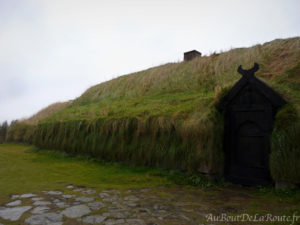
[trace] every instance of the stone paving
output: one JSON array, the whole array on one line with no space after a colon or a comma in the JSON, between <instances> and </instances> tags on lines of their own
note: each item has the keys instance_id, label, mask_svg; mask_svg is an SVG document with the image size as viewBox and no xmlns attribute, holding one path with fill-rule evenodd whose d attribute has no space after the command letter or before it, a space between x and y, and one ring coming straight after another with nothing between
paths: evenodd
<instances>
[{"instance_id":1,"label":"stone paving","mask_svg":"<svg viewBox=\"0 0 300 225\"><path fill-rule=\"evenodd\" d=\"M18 224L38 225L89 224L94 224L113 225L117 224L136 225L176 224L180 225L189 224L202 224L205 219L205 208L195 201L193 201L193 196L189 196L183 191L171 196L166 193L148 188L143 189L115 190L105 190L98 192L90 188L77 187L73 185L68 185L65 192L60 190L44 191L40 193L26 193L19 195L10 195L11 201L0 206L0 225L6 222L18 222ZM199 214L199 207L202 207Z\"/></svg>"}]
</instances>

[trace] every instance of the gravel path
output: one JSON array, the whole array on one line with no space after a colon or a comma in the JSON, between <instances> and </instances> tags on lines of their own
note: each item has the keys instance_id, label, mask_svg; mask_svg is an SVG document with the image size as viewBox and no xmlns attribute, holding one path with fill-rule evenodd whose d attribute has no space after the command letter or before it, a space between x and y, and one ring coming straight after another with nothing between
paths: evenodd
<instances>
[{"instance_id":1,"label":"gravel path","mask_svg":"<svg viewBox=\"0 0 300 225\"><path fill-rule=\"evenodd\" d=\"M192 196L188 196L183 192L179 192L171 196L166 192L162 192L158 190L146 189L112 190L105 190L98 192L90 188L85 188L67 185L65 191L57 190L42 191L41 193L26 193L19 195L12 195L11 200L0 207L0 222L5 221L9 222L15 221L21 224L36 225L61 225L65 224L69 225L76 224L95 224L112 225L116 224L137 225L176 224L180 225L189 224L201 224L205 219L205 208L195 201ZM202 207L200 212L198 207Z\"/></svg>"}]
</instances>

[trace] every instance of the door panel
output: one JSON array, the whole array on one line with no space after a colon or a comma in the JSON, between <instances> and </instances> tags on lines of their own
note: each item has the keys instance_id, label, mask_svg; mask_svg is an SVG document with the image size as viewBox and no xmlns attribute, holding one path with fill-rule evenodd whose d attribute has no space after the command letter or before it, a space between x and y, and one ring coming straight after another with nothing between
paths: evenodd
<instances>
[{"instance_id":1,"label":"door panel","mask_svg":"<svg viewBox=\"0 0 300 225\"><path fill-rule=\"evenodd\" d=\"M243 167L248 167L253 168L251 167L260 168L264 168L266 167L265 163L263 159L264 150L265 146L266 148L264 140L266 138L263 136L239 136L237 142L237 148L235 149L236 153L234 154L236 157L235 163L240 166Z\"/></svg>"},{"instance_id":2,"label":"door panel","mask_svg":"<svg viewBox=\"0 0 300 225\"><path fill-rule=\"evenodd\" d=\"M230 111L228 124L226 132L228 132L229 141L227 141L228 146L227 149L227 155L225 175L227 178L233 182L245 184L264 184L270 182L269 166L269 162L268 162L270 146L269 145L269 139L271 131L271 125L270 117L272 119L271 108L261 106L257 107L253 107L243 108L233 107Z\"/></svg>"}]
</instances>

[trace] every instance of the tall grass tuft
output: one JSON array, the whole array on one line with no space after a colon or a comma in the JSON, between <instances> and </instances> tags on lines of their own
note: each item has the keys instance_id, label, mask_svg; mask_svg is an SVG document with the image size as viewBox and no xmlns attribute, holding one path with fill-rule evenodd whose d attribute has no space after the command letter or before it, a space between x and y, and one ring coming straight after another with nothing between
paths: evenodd
<instances>
[{"instance_id":1,"label":"tall grass tuft","mask_svg":"<svg viewBox=\"0 0 300 225\"><path fill-rule=\"evenodd\" d=\"M270 168L272 176L276 181L294 183L300 184L300 162L299 164L300 156L300 122L299 117L296 110L292 105L288 104L280 110L276 117L275 127L273 132L271 141L272 147L272 151L270 157Z\"/></svg>"},{"instance_id":2,"label":"tall grass tuft","mask_svg":"<svg viewBox=\"0 0 300 225\"><path fill-rule=\"evenodd\" d=\"M219 138L222 137L222 118L215 109L211 111L205 120L204 118L196 124L192 124L166 117L151 117L141 120L134 118L111 119L109 120L99 119L91 121L84 120L49 123L41 123L35 128L32 141L37 146L48 149L60 149L69 153L74 154L88 155L109 161L120 161L135 165L155 167L169 169L178 169L182 171L197 172L205 172L222 173L223 166L222 157L222 147Z\"/></svg>"}]
</instances>

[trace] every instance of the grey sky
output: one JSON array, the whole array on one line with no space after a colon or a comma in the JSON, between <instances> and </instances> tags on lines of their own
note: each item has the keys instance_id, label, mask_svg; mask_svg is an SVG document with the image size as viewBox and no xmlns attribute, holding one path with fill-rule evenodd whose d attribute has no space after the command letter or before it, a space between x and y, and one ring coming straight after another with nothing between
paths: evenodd
<instances>
[{"instance_id":1,"label":"grey sky","mask_svg":"<svg viewBox=\"0 0 300 225\"><path fill-rule=\"evenodd\" d=\"M176 62L182 60L183 51L196 49L204 54L209 54L215 51L226 50L235 47L245 47L279 38L300 36L300 0L140 0L0 0L0 103L1 107L0 116L0 121L16 119L30 116L51 103L73 99L81 94L90 86L124 74L137 71L169 62Z\"/></svg>"}]
</instances>

